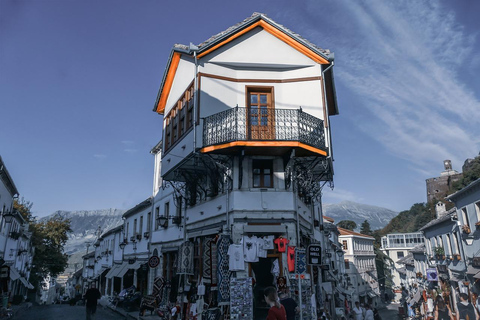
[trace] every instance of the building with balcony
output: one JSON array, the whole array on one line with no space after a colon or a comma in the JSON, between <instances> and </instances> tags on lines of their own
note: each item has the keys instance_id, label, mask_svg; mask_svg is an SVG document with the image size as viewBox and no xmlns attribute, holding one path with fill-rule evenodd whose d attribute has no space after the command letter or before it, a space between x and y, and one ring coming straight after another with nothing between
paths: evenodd
<instances>
[{"instance_id":1,"label":"building with balcony","mask_svg":"<svg viewBox=\"0 0 480 320\"><path fill-rule=\"evenodd\" d=\"M18 199L19 193L9 172L2 158L0 157L0 226L0 293L8 295L12 298L15 296L21 296L26 297L28 289L34 289L29 281L30 271L34 253L34 249L31 245L31 232L28 231L28 224L20 213L14 207L14 202Z\"/></svg>"},{"instance_id":2,"label":"building with balcony","mask_svg":"<svg viewBox=\"0 0 480 320\"><path fill-rule=\"evenodd\" d=\"M417 246L425 243L425 239L422 232L415 232L413 233L398 233L388 234L381 238L381 246L380 250L386 255L393 261L394 268L391 272L393 285L397 287L401 287L405 282L401 279L406 277L404 267L406 267L402 264L399 264L398 261L408 255L410 250Z\"/></svg>"},{"instance_id":3,"label":"building with balcony","mask_svg":"<svg viewBox=\"0 0 480 320\"><path fill-rule=\"evenodd\" d=\"M373 236L366 235L339 227L340 236L339 241L343 248L345 261L345 271L348 277L348 287L353 293L352 302L360 301L362 303L367 303L373 306L377 306L380 301L380 289L378 281L378 276L375 263L374 240Z\"/></svg>"},{"instance_id":4,"label":"building with balcony","mask_svg":"<svg viewBox=\"0 0 480 320\"><path fill-rule=\"evenodd\" d=\"M323 223L320 207L321 187L333 181L332 146L329 118L338 114L333 73L333 54L317 46L262 14L255 13L250 17L196 46L175 45L171 52L153 110L163 116L163 141L152 150L156 160L153 205L153 217L150 253L159 257L160 263L153 273L173 283L188 283L191 289L203 283L211 294L204 297L206 303L224 312L230 301L231 290L238 297L252 297L252 319L264 319L268 309L263 298L263 289L282 280L287 286L279 285L279 289L302 292L294 297L304 307L303 319L310 319L309 309L310 299L325 270L291 261L297 257L301 260L310 244L321 243L323 256L330 245L320 235ZM241 251L246 258L231 271L228 263L230 248ZM244 292L237 292L228 286L231 280L248 283L249 278L256 279L253 286L242 286ZM183 293L173 292L170 297L183 301L194 296L184 289ZM264 241L265 249L253 250ZM318 293L318 304L326 297Z\"/></svg>"}]
</instances>

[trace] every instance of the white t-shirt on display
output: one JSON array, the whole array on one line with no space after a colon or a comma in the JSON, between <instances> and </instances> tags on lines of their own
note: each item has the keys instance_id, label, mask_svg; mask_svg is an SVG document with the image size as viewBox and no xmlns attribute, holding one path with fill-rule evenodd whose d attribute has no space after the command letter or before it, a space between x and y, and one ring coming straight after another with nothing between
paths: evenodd
<instances>
[{"instance_id":1,"label":"white t-shirt on display","mask_svg":"<svg viewBox=\"0 0 480 320\"><path fill-rule=\"evenodd\" d=\"M259 261L258 252L258 244L257 246L258 238L255 236L250 237L246 236L245 235L242 239L242 241L244 257L245 262L257 262Z\"/></svg>"},{"instance_id":2,"label":"white t-shirt on display","mask_svg":"<svg viewBox=\"0 0 480 320\"><path fill-rule=\"evenodd\" d=\"M232 244L229 247L228 252L227 252L229 256L229 267L230 271L241 271L245 270L243 249L242 245Z\"/></svg>"}]
</instances>

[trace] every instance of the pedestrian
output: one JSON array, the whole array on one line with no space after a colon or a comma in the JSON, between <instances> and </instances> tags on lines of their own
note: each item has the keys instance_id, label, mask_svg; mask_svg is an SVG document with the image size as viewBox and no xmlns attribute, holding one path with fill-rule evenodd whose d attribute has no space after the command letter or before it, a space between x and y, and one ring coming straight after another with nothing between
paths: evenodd
<instances>
[{"instance_id":1,"label":"pedestrian","mask_svg":"<svg viewBox=\"0 0 480 320\"><path fill-rule=\"evenodd\" d=\"M287 320L287 317L285 308L280 302L275 288L273 287L269 287L265 288L264 293L265 300L268 306L270 306L266 320Z\"/></svg>"},{"instance_id":2,"label":"pedestrian","mask_svg":"<svg viewBox=\"0 0 480 320\"><path fill-rule=\"evenodd\" d=\"M280 296L280 302L284 307L286 311L287 319L288 320L295 320L296 314L299 313L299 308L295 300L288 296L288 294L284 292Z\"/></svg>"},{"instance_id":3,"label":"pedestrian","mask_svg":"<svg viewBox=\"0 0 480 320\"><path fill-rule=\"evenodd\" d=\"M84 296L84 297L86 301L86 320L90 320L94 319L94 316L96 312L97 306L97 300L101 298L101 294L99 290L96 287L94 281L86 292Z\"/></svg>"},{"instance_id":4,"label":"pedestrian","mask_svg":"<svg viewBox=\"0 0 480 320\"><path fill-rule=\"evenodd\" d=\"M382 319L377 308L374 308L373 313L374 311L374 320L382 320Z\"/></svg>"},{"instance_id":5,"label":"pedestrian","mask_svg":"<svg viewBox=\"0 0 480 320\"><path fill-rule=\"evenodd\" d=\"M435 312L435 320L447 320L451 319L450 314L450 312L444 300L441 295L438 295L435 300L435 308L434 306Z\"/></svg>"},{"instance_id":6,"label":"pedestrian","mask_svg":"<svg viewBox=\"0 0 480 320\"><path fill-rule=\"evenodd\" d=\"M355 303L355 307L351 310L353 310L354 317L355 315L355 320L363 320L363 311L361 307L360 308L360 304L357 300Z\"/></svg>"},{"instance_id":7,"label":"pedestrian","mask_svg":"<svg viewBox=\"0 0 480 320\"><path fill-rule=\"evenodd\" d=\"M479 319L478 315L473 306L468 300L468 295L465 293L460 293L459 296L460 297L460 301L457 305L458 312L457 315L457 320L479 320ZM448 307L450 312L451 312L450 308Z\"/></svg>"},{"instance_id":8,"label":"pedestrian","mask_svg":"<svg viewBox=\"0 0 480 320\"><path fill-rule=\"evenodd\" d=\"M366 306L365 318L363 319L368 320L374 320L374 314L372 309L370 305L368 303Z\"/></svg>"}]
</instances>

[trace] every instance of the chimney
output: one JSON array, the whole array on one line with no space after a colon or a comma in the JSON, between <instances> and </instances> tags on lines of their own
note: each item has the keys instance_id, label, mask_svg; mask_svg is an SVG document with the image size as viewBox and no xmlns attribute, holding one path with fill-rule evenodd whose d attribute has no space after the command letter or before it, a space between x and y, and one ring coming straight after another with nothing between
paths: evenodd
<instances>
[{"instance_id":1,"label":"chimney","mask_svg":"<svg viewBox=\"0 0 480 320\"><path fill-rule=\"evenodd\" d=\"M443 217L447 212L446 208L444 203L439 201L436 205L435 208L436 213L436 217L437 219Z\"/></svg>"}]
</instances>

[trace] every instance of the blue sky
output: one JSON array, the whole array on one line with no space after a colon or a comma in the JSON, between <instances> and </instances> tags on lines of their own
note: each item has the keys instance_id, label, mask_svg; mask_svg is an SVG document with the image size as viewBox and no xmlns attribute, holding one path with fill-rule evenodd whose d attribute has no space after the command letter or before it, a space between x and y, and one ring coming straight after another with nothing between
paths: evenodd
<instances>
[{"instance_id":1,"label":"blue sky","mask_svg":"<svg viewBox=\"0 0 480 320\"><path fill-rule=\"evenodd\" d=\"M34 1L0 0L0 153L22 196L34 203L34 215L43 216L58 210L87 210L113 207L127 209L152 195L153 157L148 151L161 139L161 118L152 109L170 51L174 43L199 43L256 12L261 12L318 45L335 52L335 76L340 114L332 119L335 165L335 189L324 191L324 202L333 203L346 200L381 206L398 211L408 209L413 203L426 201L425 179L436 176L443 170L443 159L451 159L454 169L460 170L464 160L476 156L480 150L480 53L478 13L480 9L479 1L209 1L104 1L56 0Z\"/></svg>"}]
</instances>

